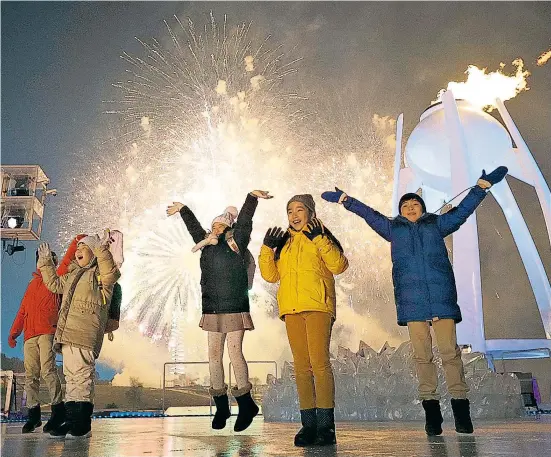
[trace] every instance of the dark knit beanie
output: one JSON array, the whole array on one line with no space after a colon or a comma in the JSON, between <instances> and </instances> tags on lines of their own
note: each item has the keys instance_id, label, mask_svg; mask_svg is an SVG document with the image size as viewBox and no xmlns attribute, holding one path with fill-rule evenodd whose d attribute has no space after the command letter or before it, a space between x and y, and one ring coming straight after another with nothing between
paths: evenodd
<instances>
[{"instance_id":1,"label":"dark knit beanie","mask_svg":"<svg viewBox=\"0 0 551 457\"><path fill-rule=\"evenodd\" d=\"M409 200L415 200L419 202L421 204L422 208L422 212L425 213L427 212L425 203L421 196L415 193L406 193L400 198L399 205L399 212L401 215L401 208L403 203Z\"/></svg>"},{"instance_id":2,"label":"dark knit beanie","mask_svg":"<svg viewBox=\"0 0 551 457\"><path fill-rule=\"evenodd\" d=\"M301 203L309 210L310 214L310 218L315 218L316 216L315 207L315 203L313 198L311 194L301 194L293 196L287 203L287 207L288 209L290 203L293 202L299 202Z\"/></svg>"}]
</instances>

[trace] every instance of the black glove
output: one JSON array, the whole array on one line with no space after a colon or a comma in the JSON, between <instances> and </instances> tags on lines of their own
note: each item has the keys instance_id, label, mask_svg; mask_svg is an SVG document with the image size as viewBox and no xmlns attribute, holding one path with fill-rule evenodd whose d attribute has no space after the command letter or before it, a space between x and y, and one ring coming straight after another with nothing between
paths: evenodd
<instances>
[{"instance_id":1,"label":"black glove","mask_svg":"<svg viewBox=\"0 0 551 457\"><path fill-rule=\"evenodd\" d=\"M272 249L277 248L284 237L285 233L280 227L269 228L264 238L263 244Z\"/></svg>"},{"instance_id":2,"label":"black glove","mask_svg":"<svg viewBox=\"0 0 551 457\"><path fill-rule=\"evenodd\" d=\"M303 231L304 235L310 240L313 241L316 237L324 234L324 227L322 223L319 219L315 218L312 221L308 223L306 227Z\"/></svg>"},{"instance_id":3,"label":"black glove","mask_svg":"<svg viewBox=\"0 0 551 457\"><path fill-rule=\"evenodd\" d=\"M486 175L486 173L484 169L480 178L481 179L486 181L493 185L500 182L506 175L508 172L508 168L504 166L500 166L490 173L491 174Z\"/></svg>"}]
</instances>

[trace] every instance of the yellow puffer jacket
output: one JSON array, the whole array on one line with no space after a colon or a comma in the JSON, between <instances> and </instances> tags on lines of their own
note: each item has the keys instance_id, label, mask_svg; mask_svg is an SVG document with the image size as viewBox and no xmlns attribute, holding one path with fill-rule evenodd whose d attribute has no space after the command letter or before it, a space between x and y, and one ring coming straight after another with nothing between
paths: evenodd
<instances>
[{"instance_id":1,"label":"yellow puffer jacket","mask_svg":"<svg viewBox=\"0 0 551 457\"><path fill-rule=\"evenodd\" d=\"M330 313L335 319L336 315L336 297L334 275L343 273L348 267L348 260L336 245L332 243L328 237L320 236L311 241L302 233L289 230L290 236L281 252L280 258L275 262L275 251L264 244L261 248L259 259L259 266L262 277L267 281L273 283L280 281L280 285L277 296L279 311L279 316L283 319L286 314L294 314L306 311L320 311Z\"/></svg>"}]
</instances>

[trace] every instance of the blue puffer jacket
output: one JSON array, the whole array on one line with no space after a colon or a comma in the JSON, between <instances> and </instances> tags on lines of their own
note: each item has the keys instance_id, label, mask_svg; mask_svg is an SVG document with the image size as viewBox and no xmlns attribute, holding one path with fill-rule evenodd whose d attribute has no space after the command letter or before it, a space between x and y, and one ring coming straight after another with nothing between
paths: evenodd
<instances>
[{"instance_id":1,"label":"blue puffer jacket","mask_svg":"<svg viewBox=\"0 0 551 457\"><path fill-rule=\"evenodd\" d=\"M460 309L457 303L456 285L453 271L444 242L444 238L457 230L475 210L485 197L486 191L476 185L457 207L442 215L427 213L414 223L401 216L391 219L374 210L356 199L348 197L344 204L347 209L363 218L375 232L391 243L392 272L397 312L398 324L404 326L411 321L424 321L436 318L452 318L456 323L462 320Z\"/></svg>"}]
</instances>

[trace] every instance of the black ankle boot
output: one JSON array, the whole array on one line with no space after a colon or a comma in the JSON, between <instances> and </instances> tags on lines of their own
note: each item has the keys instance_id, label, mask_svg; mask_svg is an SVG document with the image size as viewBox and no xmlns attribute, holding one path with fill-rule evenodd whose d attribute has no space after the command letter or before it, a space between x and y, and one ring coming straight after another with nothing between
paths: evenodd
<instances>
[{"instance_id":1,"label":"black ankle boot","mask_svg":"<svg viewBox=\"0 0 551 457\"><path fill-rule=\"evenodd\" d=\"M259 413L259 409L251 396L252 385L250 383L242 389L232 389L232 393L238 404L239 409L237 418L234 425L234 431L239 432L243 431L249 427L254 417Z\"/></svg>"},{"instance_id":2,"label":"black ankle boot","mask_svg":"<svg viewBox=\"0 0 551 457\"><path fill-rule=\"evenodd\" d=\"M211 388L209 391L215 403L216 407L216 411L212 421L211 425L213 429L218 430L225 428L227 420L231 417L231 413L229 405L229 399L227 393L227 387L223 387L225 388L216 390Z\"/></svg>"},{"instance_id":3,"label":"black ankle boot","mask_svg":"<svg viewBox=\"0 0 551 457\"><path fill-rule=\"evenodd\" d=\"M66 438L70 439L77 438L86 438L91 437L91 419L93 412L94 405L90 402L75 402L74 411L71 428L67 434Z\"/></svg>"},{"instance_id":4,"label":"black ankle boot","mask_svg":"<svg viewBox=\"0 0 551 457\"><path fill-rule=\"evenodd\" d=\"M48 433L61 425L65 420L66 415L65 412L65 405L63 401L59 403L51 406L52 412L50 418L44 426L43 428L43 432Z\"/></svg>"},{"instance_id":5,"label":"black ankle boot","mask_svg":"<svg viewBox=\"0 0 551 457\"><path fill-rule=\"evenodd\" d=\"M454 416L455 424L455 428L456 432L461 433L473 433L474 430L470 415L470 404L468 399L455 399L451 398L451 404Z\"/></svg>"},{"instance_id":6,"label":"black ankle boot","mask_svg":"<svg viewBox=\"0 0 551 457\"><path fill-rule=\"evenodd\" d=\"M30 433L34 431L38 427L42 425L41 418L41 410L40 405L36 405L28 410L28 418L22 429L22 433Z\"/></svg>"},{"instance_id":7,"label":"black ankle boot","mask_svg":"<svg viewBox=\"0 0 551 457\"><path fill-rule=\"evenodd\" d=\"M64 438L71 429L73 424L73 420L75 419L76 415L76 402L72 401L69 401L64 403L65 411L65 418L63 422L56 427L52 429L49 433L51 438Z\"/></svg>"},{"instance_id":8,"label":"black ankle boot","mask_svg":"<svg viewBox=\"0 0 551 457\"><path fill-rule=\"evenodd\" d=\"M317 437L317 419L316 408L301 410L300 411L302 427L296 435L294 441L295 446L300 447L304 447L314 445L316 441Z\"/></svg>"},{"instance_id":9,"label":"black ankle boot","mask_svg":"<svg viewBox=\"0 0 551 457\"><path fill-rule=\"evenodd\" d=\"M336 445L336 437L334 417L334 408L317 408L317 435L316 444L321 446L332 445Z\"/></svg>"},{"instance_id":10,"label":"black ankle boot","mask_svg":"<svg viewBox=\"0 0 551 457\"><path fill-rule=\"evenodd\" d=\"M442 428L443 418L441 412L439 400L423 400L422 405L425 411L425 415L426 419L425 428L426 434L429 436L436 436L442 434Z\"/></svg>"}]
</instances>

